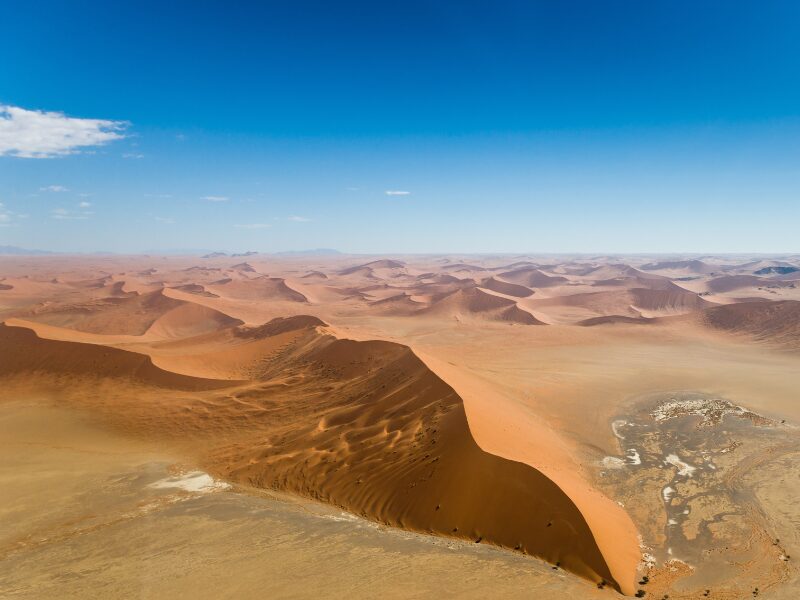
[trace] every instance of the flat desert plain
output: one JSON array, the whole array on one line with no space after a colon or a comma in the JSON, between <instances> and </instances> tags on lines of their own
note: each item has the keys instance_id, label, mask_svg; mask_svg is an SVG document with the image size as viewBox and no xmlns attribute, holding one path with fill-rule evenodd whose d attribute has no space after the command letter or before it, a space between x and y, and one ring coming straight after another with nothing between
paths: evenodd
<instances>
[{"instance_id":1,"label":"flat desert plain","mask_svg":"<svg viewBox=\"0 0 800 600\"><path fill-rule=\"evenodd\" d=\"M800 258L791 256L471 256L214 255L200 257L68 255L0 257L0 499L0 590L8 598L431 597L604 598L621 594L660 598L796 598L800 593L800 505Z\"/></svg>"}]
</instances>

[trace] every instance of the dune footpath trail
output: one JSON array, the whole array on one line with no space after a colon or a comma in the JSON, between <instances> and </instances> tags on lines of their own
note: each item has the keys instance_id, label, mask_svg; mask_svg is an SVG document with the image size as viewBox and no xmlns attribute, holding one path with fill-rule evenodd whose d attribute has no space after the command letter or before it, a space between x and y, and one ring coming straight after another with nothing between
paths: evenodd
<instances>
[{"instance_id":1,"label":"dune footpath trail","mask_svg":"<svg viewBox=\"0 0 800 600\"><path fill-rule=\"evenodd\" d=\"M492 544L534 555L582 576L630 593L637 562L629 570L605 556L582 508L557 484L530 464L483 450L473 438L461 398L408 348L391 342L359 342L336 338L324 331L324 324L311 316L275 320L259 328L238 327L217 333L216 345L202 336L192 363L198 371L204 359L211 363L224 345L241 360L234 375L250 374L246 382L178 374L155 365L149 355L89 343L42 339L27 327L0 325L0 374L12 387L22 378L31 386L69 388L68 401L99 410L112 425L150 435L167 437L185 432L209 444L198 457L207 469L230 480L255 486L289 491L331 503L386 525ZM98 408L97 390L115 389L115 399ZM127 398L125 386L136 396ZM181 399L173 403L169 391Z\"/></svg>"}]
</instances>

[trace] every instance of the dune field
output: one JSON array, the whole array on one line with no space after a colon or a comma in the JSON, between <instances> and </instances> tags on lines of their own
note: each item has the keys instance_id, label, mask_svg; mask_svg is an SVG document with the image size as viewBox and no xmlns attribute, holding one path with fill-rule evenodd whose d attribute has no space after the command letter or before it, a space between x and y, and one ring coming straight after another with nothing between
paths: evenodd
<instances>
[{"instance_id":1,"label":"dune field","mask_svg":"<svg viewBox=\"0 0 800 600\"><path fill-rule=\"evenodd\" d=\"M351 580L389 597L425 597L443 593L465 597L542 597L795 598L800 590L800 511L793 502L800 489L800 258L777 256L318 256L224 255L202 256L0 256L0 427L9 462L0 471L5 500L0 515L0 584L13 597L157 597L182 577L180 590L195 597L219 597L222 584L251 593L267 580L278 597L303 597L293 569L312 560L321 565L304 590L340 598L347 586L319 587L345 577L337 552L360 557ZM197 543L184 543L208 569L187 574L189 560L171 559L153 571L139 548L178 551L156 539L187 536L186 527Z\"/></svg>"}]
</instances>

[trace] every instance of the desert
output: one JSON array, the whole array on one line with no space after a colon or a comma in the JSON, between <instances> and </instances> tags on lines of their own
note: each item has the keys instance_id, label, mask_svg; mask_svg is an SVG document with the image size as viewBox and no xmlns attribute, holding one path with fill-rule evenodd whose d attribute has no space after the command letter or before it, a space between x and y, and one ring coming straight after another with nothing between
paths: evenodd
<instances>
[{"instance_id":1,"label":"desert","mask_svg":"<svg viewBox=\"0 0 800 600\"><path fill-rule=\"evenodd\" d=\"M198 520L229 510L244 547L252 533L241 504L270 512L290 529L298 510L341 516L343 544L354 549L377 543L388 554L400 538L445 564L455 555L464 557L448 568L455 578L480 563L476 586L458 594L481 596L480 578L505 568L504 595L521 596L531 589L678 598L712 597L793 597L798 516L791 500L797 492L800 291L800 259L717 256L670 261L634 256L306 256L293 258L253 254L243 264L234 257L68 256L0 257L0 374L9 467L5 468L4 586L19 597L32 597L31 580L43 581L42 598L54 594L55 577L77 576L69 556L87 535L98 536L111 552L124 552L120 530L146 520L157 530L170 527L165 515L197 504ZM81 590L113 585L93 569L106 559L89 557ZM63 462L79 454L73 479L44 468L52 456ZM397 551L396 569L414 569L414 552ZM47 488L47 514L25 500ZM140 557L115 563L129 577ZM262 551L278 560L294 560L268 545ZM377 578L380 558L360 566ZM291 591L291 582L274 573L272 583ZM32 462L21 485L14 483L27 460ZM128 485L120 500L107 490ZM292 557L311 551L297 542ZM428 590L453 583L431 579ZM319 524L294 525L319 534ZM227 536L216 529L198 535ZM156 579L169 578L166 565Z\"/></svg>"},{"instance_id":2,"label":"desert","mask_svg":"<svg viewBox=\"0 0 800 600\"><path fill-rule=\"evenodd\" d=\"M794 600L800 597L800 113L800 3L597 0L192 1L3 2L0 79L0 600L390 600L511 599Z\"/></svg>"}]
</instances>

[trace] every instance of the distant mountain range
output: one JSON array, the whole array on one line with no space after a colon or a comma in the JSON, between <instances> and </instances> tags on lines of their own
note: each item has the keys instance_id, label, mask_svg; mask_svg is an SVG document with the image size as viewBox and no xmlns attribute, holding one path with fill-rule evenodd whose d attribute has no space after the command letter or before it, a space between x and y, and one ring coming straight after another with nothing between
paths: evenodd
<instances>
[{"instance_id":1,"label":"distant mountain range","mask_svg":"<svg viewBox=\"0 0 800 600\"><path fill-rule=\"evenodd\" d=\"M0 246L0 255L40 255L53 254L53 252L35 249L27 249L14 246Z\"/></svg>"},{"instance_id":2,"label":"distant mountain range","mask_svg":"<svg viewBox=\"0 0 800 600\"><path fill-rule=\"evenodd\" d=\"M259 254L258 252L229 253L195 249L174 249L170 250L149 250L144 252L144 254L158 255L189 255L202 254L204 258L208 258L228 256L235 257L244 257ZM337 250L326 248L317 249L277 252L272 254L276 256L315 256L338 255L342 253ZM42 255L57 254L57 252L34 249L28 249L15 246L4 246L0 245L0 255ZM94 254L112 254L105 252L95 252Z\"/></svg>"},{"instance_id":3,"label":"distant mountain range","mask_svg":"<svg viewBox=\"0 0 800 600\"><path fill-rule=\"evenodd\" d=\"M325 248L319 248L315 249L277 252L273 255L282 256L309 256L332 255L339 255L343 253L335 249Z\"/></svg>"},{"instance_id":4,"label":"distant mountain range","mask_svg":"<svg viewBox=\"0 0 800 600\"><path fill-rule=\"evenodd\" d=\"M342 253L337 250L326 248L320 248L318 249L292 251L287 251L272 253L270 255L287 257L296 256L323 256L338 255ZM202 258L214 258L230 256L231 257L245 257L259 254L260 253L251 251L249 252L228 254L224 252L212 252L204 255Z\"/></svg>"}]
</instances>

